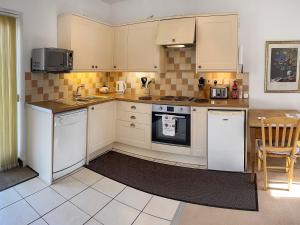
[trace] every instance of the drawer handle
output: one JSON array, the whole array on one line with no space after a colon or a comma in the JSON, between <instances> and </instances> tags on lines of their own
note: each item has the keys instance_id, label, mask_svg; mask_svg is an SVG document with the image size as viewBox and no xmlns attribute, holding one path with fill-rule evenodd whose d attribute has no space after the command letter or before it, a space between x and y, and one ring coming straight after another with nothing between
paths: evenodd
<instances>
[{"instance_id":1,"label":"drawer handle","mask_svg":"<svg viewBox=\"0 0 300 225\"><path fill-rule=\"evenodd\" d=\"M91 110L94 110L94 107L92 107Z\"/></svg>"},{"instance_id":2,"label":"drawer handle","mask_svg":"<svg viewBox=\"0 0 300 225\"><path fill-rule=\"evenodd\" d=\"M130 124L131 127L135 127L135 124L133 123Z\"/></svg>"},{"instance_id":3,"label":"drawer handle","mask_svg":"<svg viewBox=\"0 0 300 225\"><path fill-rule=\"evenodd\" d=\"M130 108L135 110L136 108L136 106L130 106L132 107Z\"/></svg>"},{"instance_id":4,"label":"drawer handle","mask_svg":"<svg viewBox=\"0 0 300 225\"><path fill-rule=\"evenodd\" d=\"M132 116L129 118L135 120L137 118L134 116Z\"/></svg>"},{"instance_id":5,"label":"drawer handle","mask_svg":"<svg viewBox=\"0 0 300 225\"><path fill-rule=\"evenodd\" d=\"M197 109L193 109L194 113L196 110Z\"/></svg>"}]
</instances>

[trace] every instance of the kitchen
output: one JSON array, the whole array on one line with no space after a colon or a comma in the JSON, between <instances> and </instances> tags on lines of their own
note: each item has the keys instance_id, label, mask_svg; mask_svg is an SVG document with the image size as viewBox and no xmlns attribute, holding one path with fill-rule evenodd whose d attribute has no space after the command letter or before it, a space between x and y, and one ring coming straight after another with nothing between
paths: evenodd
<instances>
[{"instance_id":1,"label":"kitchen","mask_svg":"<svg viewBox=\"0 0 300 225\"><path fill-rule=\"evenodd\" d=\"M30 222L54 224L68 224L67 217L73 217L76 210L80 209L78 224L91 223L102 224L177 224L186 204L205 205L223 208L258 211L257 180L254 169L256 160L254 142L250 132L252 122L261 116L252 116L250 85L251 72L244 72L244 47L241 40L240 13L225 13L221 11L217 13L186 14L181 16L151 17L138 21L134 20L117 25L77 13L60 13L57 17L57 47L51 48L41 45L31 49L30 72L25 72L25 105L26 152L22 163L38 173L38 181L43 187L29 195L21 193L23 188L27 190L26 182L17 185L15 189L40 215ZM57 203L55 209L41 212L33 197L48 189L63 197L67 201L61 205ZM141 195L145 200L144 206L138 206L136 199L121 198L122 193ZM88 206L87 200L93 201L88 191L103 195L94 206ZM162 208L172 208L168 215ZM291 117L297 116L298 111L292 111ZM202 178L210 178L205 186ZM111 211L116 211L116 218L112 216ZM224 194L218 188L224 186ZM122 212L128 215L126 220ZM229 193L236 188L236 193ZM231 200L238 197L240 201ZM79 198L88 195L84 200Z\"/></svg>"}]
</instances>

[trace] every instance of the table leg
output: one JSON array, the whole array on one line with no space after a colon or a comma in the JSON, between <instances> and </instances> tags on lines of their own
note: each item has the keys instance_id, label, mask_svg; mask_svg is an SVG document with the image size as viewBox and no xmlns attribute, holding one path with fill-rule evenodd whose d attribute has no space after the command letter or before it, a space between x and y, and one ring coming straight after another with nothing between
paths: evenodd
<instances>
[{"instance_id":1,"label":"table leg","mask_svg":"<svg viewBox=\"0 0 300 225\"><path fill-rule=\"evenodd\" d=\"M256 148L255 144L256 140L256 128L250 128L250 159L251 163L250 161L251 167L251 181L254 182L255 174L255 170L256 154Z\"/></svg>"}]
</instances>

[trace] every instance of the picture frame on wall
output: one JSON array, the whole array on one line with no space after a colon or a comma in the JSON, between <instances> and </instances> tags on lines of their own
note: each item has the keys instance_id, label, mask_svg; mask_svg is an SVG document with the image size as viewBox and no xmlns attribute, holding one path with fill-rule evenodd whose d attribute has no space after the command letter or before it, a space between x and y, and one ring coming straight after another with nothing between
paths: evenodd
<instances>
[{"instance_id":1,"label":"picture frame on wall","mask_svg":"<svg viewBox=\"0 0 300 225\"><path fill-rule=\"evenodd\" d=\"M265 93L287 93L300 92L300 84L299 80L300 68L300 41L267 41L265 51Z\"/></svg>"}]
</instances>

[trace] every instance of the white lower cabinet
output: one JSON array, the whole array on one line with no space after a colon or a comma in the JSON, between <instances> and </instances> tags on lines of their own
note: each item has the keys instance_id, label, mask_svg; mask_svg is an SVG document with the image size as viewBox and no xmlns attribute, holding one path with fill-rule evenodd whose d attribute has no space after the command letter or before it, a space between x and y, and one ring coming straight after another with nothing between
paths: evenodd
<instances>
[{"instance_id":1,"label":"white lower cabinet","mask_svg":"<svg viewBox=\"0 0 300 225\"><path fill-rule=\"evenodd\" d=\"M191 137L192 155L201 157L201 163L206 164L207 164L207 115L208 109L203 107L192 107L191 124Z\"/></svg>"},{"instance_id":2,"label":"white lower cabinet","mask_svg":"<svg viewBox=\"0 0 300 225\"><path fill-rule=\"evenodd\" d=\"M117 116L116 137L117 141L124 144L131 145L136 147L140 147L146 149L151 149L151 104L136 103L130 102L125 102L119 101L117 104Z\"/></svg>"},{"instance_id":3,"label":"white lower cabinet","mask_svg":"<svg viewBox=\"0 0 300 225\"><path fill-rule=\"evenodd\" d=\"M88 156L107 146L111 144L115 141L115 136L116 106L116 102L113 101L92 106L88 107Z\"/></svg>"},{"instance_id":4,"label":"white lower cabinet","mask_svg":"<svg viewBox=\"0 0 300 225\"><path fill-rule=\"evenodd\" d=\"M117 123L117 141L124 144L130 145L147 149L150 149L151 145L151 129L150 125L132 122L118 120Z\"/></svg>"}]
</instances>

